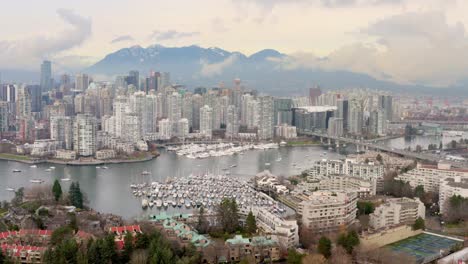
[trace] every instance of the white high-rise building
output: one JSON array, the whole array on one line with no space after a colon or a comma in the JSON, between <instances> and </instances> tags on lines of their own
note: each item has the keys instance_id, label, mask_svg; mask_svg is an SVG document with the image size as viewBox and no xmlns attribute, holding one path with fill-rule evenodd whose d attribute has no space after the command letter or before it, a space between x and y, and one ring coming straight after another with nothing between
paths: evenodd
<instances>
[{"instance_id":1,"label":"white high-rise building","mask_svg":"<svg viewBox=\"0 0 468 264\"><path fill-rule=\"evenodd\" d=\"M259 102L259 115L258 138L262 140L270 139L273 138L274 121L273 108L273 104L274 102L272 97L270 96L263 96L258 98Z\"/></svg>"},{"instance_id":2,"label":"white high-rise building","mask_svg":"<svg viewBox=\"0 0 468 264\"><path fill-rule=\"evenodd\" d=\"M363 122L363 111L362 102L358 100L352 100L350 101L349 101L348 122L348 132L352 134L358 135L362 134Z\"/></svg>"},{"instance_id":3,"label":"white high-rise building","mask_svg":"<svg viewBox=\"0 0 468 264\"><path fill-rule=\"evenodd\" d=\"M131 143L135 143L140 140L141 140L143 136L141 133L141 123L140 118L137 114L133 113L127 113L125 116L124 121L125 127L123 131L122 139Z\"/></svg>"},{"instance_id":4,"label":"white high-rise building","mask_svg":"<svg viewBox=\"0 0 468 264\"><path fill-rule=\"evenodd\" d=\"M180 119L179 119L177 123L177 137L182 138L184 138L188 136L189 132L189 124L188 119L184 118Z\"/></svg>"},{"instance_id":5,"label":"white high-rise building","mask_svg":"<svg viewBox=\"0 0 468 264\"><path fill-rule=\"evenodd\" d=\"M86 74L77 74L76 77L76 90L83 91L84 91L88 88L89 84L89 76Z\"/></svg>"},{"instance_id":6,"label":"white high-rise building","mask_svg":"<svg viewBox=\"0 0 468 264\"><path fill-rule=\"evenodd\" d=\"M16 109L17 119L26 118L30 117L31 113L31 96L26 86L27 85L19 85L21 86L16 86L16 90L17 94L16 98L17 98L16 103L17 111Z\"/></svg>"},{"instance_id":7,"label":"white high-rise building","mask_svg":"<svg viewBox=\"0 0 468 264\"><path fill-rule=\"evenodd\" d=\"M97 123L96 118L90 115L82 114L77 115L74 123L73 132L74 132L73 139L74 143L73 148L79 156L93 156L96 151L96 143Z\"/></svg>"},{"instance_id":8,"label":"white high-rise building","mask_svg":"<svg viewBox=\"0 0 468 264\"><path fill-rule=\"evenodd\" d=\"M65 116L52 116L50 119L50 137L52 140L59 141L62 148L69 150L73 149L73 121L71 117Z\"/></svg>"},{"instance_id":9,"label":"white high-rise building","mask_svg":"<svg viewBox=\"0 0 468 264\"><path fill-rule=\"evenodd\" d=\"M238 112L237 108L233 105L229 105L227 108L226 123L226 138L233 138L237 137L239 130L239 123Z\"/></svg>"},{"instance_id":10,"label":"white high-rise building","mask_svg":"<svg viewBox=\"0 0 468 264\"><path fill-rule=\"evenodd\" d=\"M169 119L163 119L159 121L159 135L160 139L165 140L171 139L172 135L172 125Z\"/></svg>"},{"instance_id":11,"label":"white high-rise building","mask_svg":"<svg viewBox=\"0 0 468 264\"><path fill-rule=\"evenodd\" d=\"M193 126L193 107L192 94L190 93L185 93L182 102L183 106L182 107L182 118L186 118L188 120L189 128Z\"/></svg>"},{"instance_id":12,"label":"white high-rise building","mask_svg":"<svg viewBox=\"0 0 468 264\"><path fill-rule=\"evenodd\" d=\"M206 105L201 108L200 109L200 134L207 138L211 138L212 136L213 124L212 120L213 116L213 112L212 108L207 105Z\"/></svg>"},{"instance_id":13,"label":"white high-rise building","mask_svg":"<svg viewBox=\"0 0 468 264\"><path fill-rule=\"evenodd\" d=\"M247 126L248 125L249 113L249 104L252 104L250 103L253 99L253 96L250 94L243 94L241 98L241 107L240 111L241 115L241 125Z\"/></svg>"},{"instance_id":14,"label":"white high-rise building","mask_svg":"<svg viewBox=\"0 0 468 264\"><path fill-rule=\"evenodd\" d=\"M167 96L167 116L170 121L171 121L173 129L173 133L176 134L177 132L177 123L182 117L182 98L180 94L176 92L174 92Z\"/></svg>"},{"instance_id":15,"label":"white high-rise building","mask_svg":"<svg viewBox=\"0 0 468 264\"><path fill-rule=\"evenodd\" d=\"M122 96L118 96L114 101L113 108L113 115L115 118L115 136L120 137L122 137L125 133L125 117L127 113L128 105L128 100L126 97Z\"/></svg>"},{"instance_id":16,"label":"white high-rise building","mask_svg":"<svg viewBox=\"0 0 468 264\"><path fill-rule=\"evenodd\" d=\"M8 114L8 102L2 101L0 101L0 132L4 132L8 130L9 125Z\"/></svg>"},{"instance_id":17,"label":"white high-rise building","mask_svg":"<svg viewBox=\"0 0 468 264\"><path fill-rule=\"evenodd\" d=\"M249 100L248 102L247 100L246 117L246 124L249 129L254 129L252 128L258 127L259 123L260 108L258 100Z\"/></svg>"}]
</instances>

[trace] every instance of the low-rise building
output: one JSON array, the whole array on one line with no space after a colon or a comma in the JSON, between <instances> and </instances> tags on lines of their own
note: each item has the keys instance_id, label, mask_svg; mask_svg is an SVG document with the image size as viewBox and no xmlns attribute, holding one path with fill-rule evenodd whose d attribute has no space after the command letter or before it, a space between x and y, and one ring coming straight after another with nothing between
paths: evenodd
<instances>
[{"instance_id":1,"label":"low-rise building","mask_svg":"<svg viewBox=\"0 0 468 264\"><path fill-rule=\"evenodd\" d=\"M337 230L341 226L349 226L355 222L357 214L357 201L358 197L356 191L317 191L308 193L303 195L304 200L298 204L298 214L301 215L302 223L304 226L312 230L320 233L325 232L329 232Z\"/></svg>"},{"instance_id":2,"label":"low-rise building","mask_svg":"<svg viewBox=\"0 0 468 264\"><path fill-rule=\"evenodd\" d=\"M369 226L374 229L388 228L389 227L404 224L411 225L420 217L424 219L425 217L425 207L423 203L417 198L412 199L405 197L401 198L395 198L387 199L384 204L378 206L370 216L369 221Z\"/></svg>"},{"instance_id":3,"label":"low-rise building","mask_svg":"<svg viewBox=\"0 0 468 264\"><path fill-rule=\"evenodd\" d=\"M453 195L457 195L468 199L468 178L463 178L459 176L454 177L449 177L442 179L440 183L439 194L439 201L440 211L443 215L447 210L447 203Z\"/></svg>"},{"instance_id":4,"label":"low-rise building","mask_svg":"<svg viewBox=\"0 0 468 264\"><path fill-rule=\"evenodd\" d=\"M63 150L57 150L55 153L55 157L56 159L69 160L75 160L76 158L76 152L71 150L65 150L61 149Z\"/></svg>"},{"instance_id":5,"label":"low-rise building","mask_svg":"<svg viewBox=\"0 0 468 264\"><path fill-rule=\"evenodd\" d=\"M298 225L296 220L288 220L278 215L271 212L265 208L253 208L252 211L256 219L257 226L264 235L270 236L273 240L277 241L279 245L283 248L291 248L297 246L299 242Z\"/></svg>"},{"instance_id":6,"label":"low-rise building","mask_svg":"<svg viewBox=\"0 0 468 264\"><path fill-rule=\"evenodd\" d=\"M106 160L115 158L116 154L115 150L109 149L103 149L96 152L96 159L102 160Z\"/></svg>"},{"instance_id":7,"label":"low-rise building","mask_svg":"<svg viewBox=\"0 0 468 264\"><path fill-rule=\"evenodd\" d=\"M296 126L291 126L287 124L280 124L282 125L275 126L275 136L279 138L285 139L289 139L296 138L297 136Z\"/></svg>"},{"instance_id":8,"label":"low-rise building","mask_svg":"<svg viewBox=\"0 0 468 264\"><path fill-rule=\"evenodd\" d=\"M47 156L54 155L56 150L59 145L58 141L47 139L43 139L45 140L37 140L35 141L31 151L31 155L39 157L43 157Z\"/></svg>"},{"instance_id":9,"label":"low-rise building","mask_svg":"<svg viewBox=\"0 0 468 264\"><path fill-rule=\"evenodd\" d=\"M263 263L267 261L278 261L280 258L280 249L277 242L268 237L258 236L250 238L245 238L241 235L236 235L234 238L226 240L225 244L228 249L229 255L229 261L233 262L237 262L247 257L251 256L255 259L257 263Z\"/></svg>"},{"instance_id":10,"label":"low-rise building","mask_svg":"<svg viewBox=\"0 0 468 264\"><path fill-rule=\"evenodd\" d=\"M424 165L419 163L416 168L398 176L396 179L401 181L408 182L414 189L418 186L423 186L426 192L433 192L438 193L441 181L442 180L449 177L453 177L468 178L468 170L464 169L452 168L450 164L440 162L437 166L431 165Z\"/></svg>"},{"instance_id":11,"label":"low-rise building","mask_svg":"<svg viewBox=\"0 0 468 264\"><path fill-rule=\"evenodd\" d=\"M267 170L257 174L255 178L257 188L266 191L272 191L279 194L287 194L289 193L289 189L284 185L279 183L278 178L274 175L268 170Z\"/></svg>"},{"instance_id":12,"label":"low-rise building","mask_svg":"<svg viewBox=\"0 0 468 264\"><path fill-rule=\"evenodd\" d=\"M343 175L329 175L331 176L319 177L307 177L307 180L298 184L295 188L293 193L298 194L305 192L319 190L351 190L356 191L359 197L365 197L375 195L377 190L376 181L372 181L356 177L349 176Z\"/></svg>"}]
</instances>

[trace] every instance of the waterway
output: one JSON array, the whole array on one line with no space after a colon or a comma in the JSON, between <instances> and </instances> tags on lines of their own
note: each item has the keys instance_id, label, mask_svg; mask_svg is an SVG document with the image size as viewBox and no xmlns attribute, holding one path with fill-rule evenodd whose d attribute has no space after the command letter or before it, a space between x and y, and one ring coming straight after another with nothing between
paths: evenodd
<instances>
[{"instance_id":1,"label":"waterway","mask_svg":"<svg viewBox=\"0 0 468 264\"><path fill-rule=\"evenodd\" d=\"M0 200L9 200L15 195L5 189L8 188L30 187L38 184L29 183L31 179L41 179L46 182L42 184L51 184L55 179L70 178L70 182L61 182L62 188L67 191L71 181L78 181L82 190L86 195L90 206L98 211L117 214L127 218L140 217L158 212L156 208L144 212L141 208L141 202L131 194L130 184L139 182L164 181L169 177L183 177L193 173L222 173L223 168L230 168L231 176L247 179L268 168L274 175L287 176L299 173L310 164L325 157L337 159L343 157L341 154L327 150L319 146L308 146L306 147L283 147L278 149L246 151L244 155L237 155L203 159L189 159L161 149L161 156L153 160L141 163L119 164L108 165L108 169L98 168L94 166L71 166L44 164L37 165L37 168L32 168L27 164L9 161L0 161ZM152 173L145 176L141 175L144 170ZM50 166L55 166L54 170L46 171ZM18 173L13 173L14 169L22 171Z\"/></svg>"},{"instance_id":2,"label":"waterway","mask_svg":"<svg viewBox=\"0 0 468 264\"><path fill-rule=\"evenodd\" d=\"M82 190L86 195L91 207L101 212L112 213L128 218L142 217L157 212L155 208L151 210L143 211L139 200L132 195L129 187L131 183L158 181L164 181L168 178L187 176L191 173L221 173L223 168L230 168L231 176L247 179L268 168L274 175L287 176L298 174L315 161L325 158L335 159L344 157L343 155L326 149L320 146L308 146L306 147L282 147L278 149L246 151L244 155L237 155L203 159L189 159L161 149L161 156L153 160L141 163L119 164L108 165L108 169L96 168L96 166L72 166L41 164L31 169L29 165L10 161L0 161L0 200L9 200L13 197L13 193L5 190L9 188L30 187L35 185L29 181L35 179L41 179L46 182L42 184L51 184L55 179L70 178L70 182L61 182L63 190L67 190L72 180L79 182ZM426 137L418 136L410 139L399 138L383 141L378 143L401 149L410 146L414 149L418 144L425 148L429 144L438 144L443 137ZM45 169L55 165L56 169L49 172ZM144 170L152 174L145 176L141 175ZM18 173L13 173L14 168L22 171ZM347 146L349 151L353 151L351 146ZM450 142L443 139L444 144ZM281 162L277 160L281 157Z\"/></svg>"}]
</instances>

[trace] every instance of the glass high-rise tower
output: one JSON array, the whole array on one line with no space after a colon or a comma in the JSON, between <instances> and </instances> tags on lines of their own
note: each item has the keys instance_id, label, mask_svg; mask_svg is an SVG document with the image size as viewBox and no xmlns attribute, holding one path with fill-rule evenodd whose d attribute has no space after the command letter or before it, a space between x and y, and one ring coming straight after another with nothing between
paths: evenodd
<instances>
[{"instance_id":1,"label":"glass high-rise tower","mask_svg":"<svg viewBox=\"0 0 468 264\"><path fill-rule=\"evenodd\" d=\"M50 91L52 88L52 75L51 62L46 60L41 64L41 77L40 81L41 91Z\"/></svg>"}]
</instances>

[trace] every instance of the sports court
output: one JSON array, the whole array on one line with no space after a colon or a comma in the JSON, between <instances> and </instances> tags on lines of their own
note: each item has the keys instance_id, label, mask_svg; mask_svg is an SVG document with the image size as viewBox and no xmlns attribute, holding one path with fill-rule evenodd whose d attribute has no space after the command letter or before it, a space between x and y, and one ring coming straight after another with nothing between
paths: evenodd
<instances>
[{"instance_id":1,"label":"sports court","mask_svg":"<svg viewBox=\"0 0 468 264\"><path fill-rule=\"evenodd\" d=\"M405 239L389 245L392 250L397 252L404 253L413 257L416 259L417 263L424 263L435 259L440 256L441 250L444 251L450 250L452 247L462 242L459 240L433 234L425 233L421 234Z\"/></svg>"}]
</instances>

